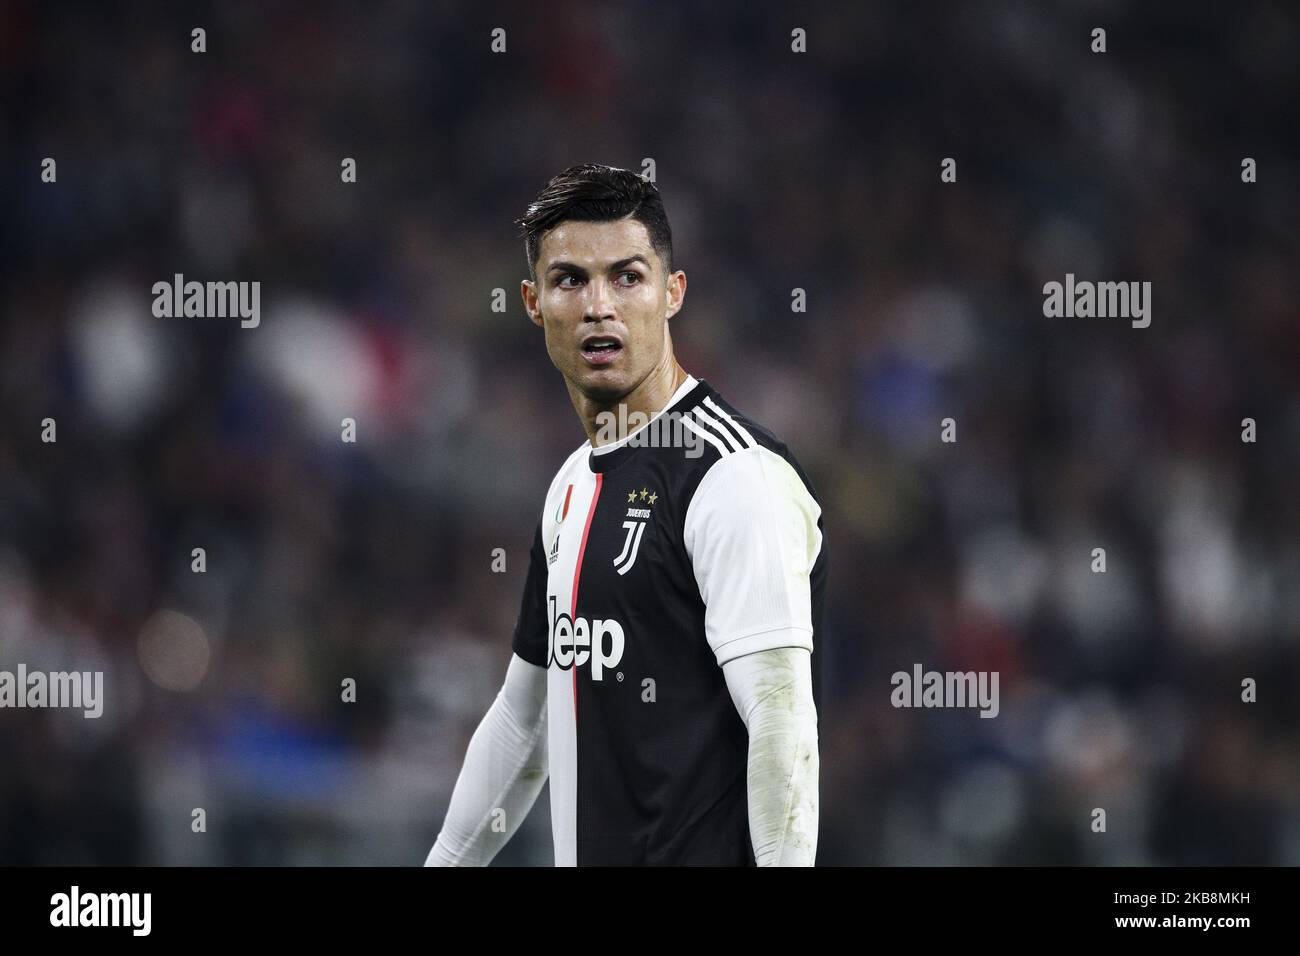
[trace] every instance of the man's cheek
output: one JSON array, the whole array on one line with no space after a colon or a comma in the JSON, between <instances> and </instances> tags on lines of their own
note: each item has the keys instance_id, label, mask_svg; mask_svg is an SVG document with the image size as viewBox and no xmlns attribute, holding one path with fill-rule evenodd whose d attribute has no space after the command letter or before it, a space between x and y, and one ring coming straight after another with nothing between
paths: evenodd
<instances>
[{"instance_id":1,"label":"man's cheek","mask_svg":"<svg viewBox=\"0 0 1300 956\"><path fill-rule=\"evenodd\" d=\"M566 354L564 349L560 347L558 339L548 331L546 337L546 346L549 358L554 366L561 371L568 367L571 357Z\"/></svg>"}]
</instances>

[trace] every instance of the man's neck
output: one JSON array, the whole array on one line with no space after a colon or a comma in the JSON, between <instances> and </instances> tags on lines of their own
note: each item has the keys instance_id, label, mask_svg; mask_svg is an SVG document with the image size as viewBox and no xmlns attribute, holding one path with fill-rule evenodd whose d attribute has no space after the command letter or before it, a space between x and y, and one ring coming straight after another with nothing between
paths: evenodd
<instances>
[{"instance_id":1,"label":"man's neck","mask_svg":"<svg viewBox=\"0 0 1300 956\"><path fill-rule=\"evenodd\" d=\"M575 410L593 447L626 437L623 425L636 412L641 412L647 420L663 410L673 395L689 375L670 354L666 363L653 371L635 388L624 396L607 403L595 401L570 384L566 383ZM613 414L619 429L611 440L609 428L602 429L598 417L603 413ZM625 407L625 412L619 415L620 406Z\"/></svg>"}]
</instances>

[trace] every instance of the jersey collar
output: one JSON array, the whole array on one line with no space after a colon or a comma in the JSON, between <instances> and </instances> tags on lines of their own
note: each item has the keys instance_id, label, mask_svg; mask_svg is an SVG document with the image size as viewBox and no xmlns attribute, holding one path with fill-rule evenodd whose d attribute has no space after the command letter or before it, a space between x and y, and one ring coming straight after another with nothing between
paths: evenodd
<instances>
[{"instance_id":1,"label":"jersey collar","mask_svg":"<svg viewBox=\"0 0 1300 956\"><path fill-rule=\"evenodd\" d=\"M630 432L620 440L593 448L589 439L585 445L589 451L587 457L591 472L606 472L627 458L639 445L629 445L630 440L647 429L663 415L681 407L689 407L695 403L691 394L706 387L706 382L688 373L687 377L670 398L663 408L649 419L646 423Z\"/></svg>"}]
</instances>

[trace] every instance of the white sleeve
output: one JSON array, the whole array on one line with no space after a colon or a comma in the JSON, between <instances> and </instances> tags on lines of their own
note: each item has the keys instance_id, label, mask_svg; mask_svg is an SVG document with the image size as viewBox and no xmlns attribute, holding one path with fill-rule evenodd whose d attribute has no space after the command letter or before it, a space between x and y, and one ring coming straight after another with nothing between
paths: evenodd
<instances>
[{"instance_id":1,"label":"white sleeve","mask_svg":"<svg viewBox=\"0 0 1300 956\"><path fill-rule=\"evenodd\" d=\"M705 635L720 665L733 658L772 647L797 646L812 649L810 575L823 541L817 524L821 510L792 466L783 457L762 446L757 445L725 455L714 463L700 483L688 507L684 523L684 542L705 607Z\"/></svg>"},{"instance_id":2,"label":"white sleeve","mask_svg":"<svg viewBox=\"0 0 1300 956\"><path fill-rule=\"evenodd\" d=\"M533 805L547 777L546 722L547 670L512 654L503 686L470 740L462 769L455 785L443 827L425 861L425 866L486 866L517 829Z\"/></svg>"},{"instance_id":3,"label":"white sleeve","mask_svg":"<svg viewBox=\"0 0 1300 956\"><path fill-rule=\"evenodd\" d=\"M819 820L819 762L816 707L812 695L810 653L799 647L778 647L735 658L722 666L731 697L747 727L749 738L747 771L748 821L756 861L759 866L814 866Z\"/></svg>"}]
</instances>

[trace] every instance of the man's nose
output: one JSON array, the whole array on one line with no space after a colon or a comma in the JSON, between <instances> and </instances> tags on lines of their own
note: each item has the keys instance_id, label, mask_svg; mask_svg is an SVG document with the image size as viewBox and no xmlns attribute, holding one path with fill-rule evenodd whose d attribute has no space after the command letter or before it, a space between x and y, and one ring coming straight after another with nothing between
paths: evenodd
<instances>
[{"instance_id":1,"label":"man's nose","mask_svg":"<svg viewBox=\"0 0 1300 956\"><path fill-rule=\"evenodd\" d=\"M588 293L586 311L586 318L591 321L598 321L613 316L613 300L612 291L606 279L597 277L588 283Z\"/></svg>"}]
</instances>

